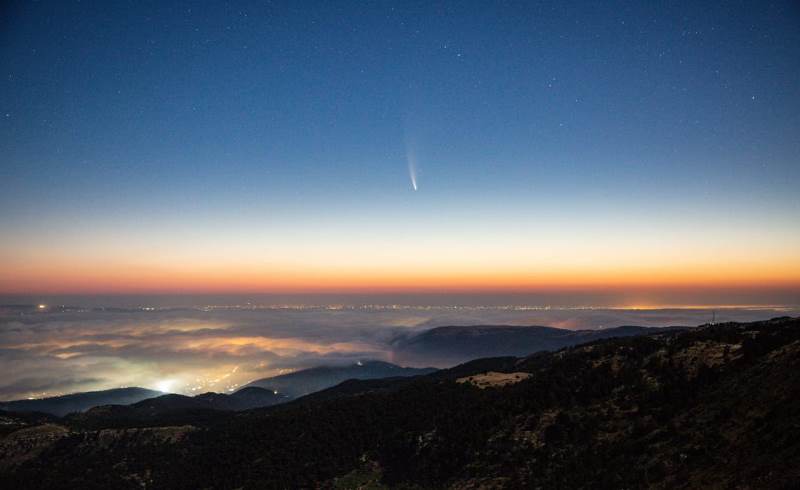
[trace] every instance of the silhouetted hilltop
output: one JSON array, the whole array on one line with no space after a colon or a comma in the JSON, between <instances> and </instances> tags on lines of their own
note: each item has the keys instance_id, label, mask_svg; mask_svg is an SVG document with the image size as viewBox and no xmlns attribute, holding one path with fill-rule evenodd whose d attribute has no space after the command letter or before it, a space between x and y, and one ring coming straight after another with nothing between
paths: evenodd
<instances>
[{"instance_id":1,"label":"silhouetted hilltop","mask_svg":"<svg viewBox=\"0 0 800 490\"><path fill-rule=\"evenodd\" d=\"M250 387L229 395L225 394L210 392L191 397L178 394L167 394L145 400L129 405L112 405L98 406L81 413L71 414L65 419L71 425L83 428L120 427L140 427L149 425L158 426L169 425L177 421L190 420L195 423L202 421L215 420L217 411L240 411L260 407L265 407L288 401L287 397L262 388Z\"/></svg>"},{"instance_id":2,"label":"silhouetted hilltop","mask_svg":"<svg viewBox=\"0 0 800 490\"><path fill-rule=\"evenodd\" d=\"M77 393L55 397L27 400L19 400L4 402L0 402L0 410L24 412L41 412L61 416L74 412L81 412L96 406L114 404L125 405L135 403L145 399L161 395L161 392L137 387L132 387Z\"/></svg>"},{"instance_id":3,"label":"silhouetted hilltop","mask_svg":"<svg viewBox=\"0 0 800 490\"><path fill-rule=\"evenodd\" d=\"M371 360L343 366L319 366L273 377L260 379L249 383L247 387L260 387L270 389L293 398L305 395L334 386L344 381L352 379L371 379L393 377L403 377L423 375L436 371L432 368L417 368L403 367L386 362Z\"/></svg>"},{"instance_id":4,"label":"silhouetted hilltop","mask_svg":"<svg viewBox=\"0 0 800 490\"><path fill-rule=\"evenodd\" d=\"M666 330L662 328L628 326L595 330L572 330L541 326L514 326L480 325L478 326L448 326L434 328L409 337L401 337L394 342L393 349L395 361L413 365L417 364L431 364L442 367L452 366L479 358L507 356L521 356L540 351L549 351L605 338L634 336Z\"/></svg>"}]
</instances>

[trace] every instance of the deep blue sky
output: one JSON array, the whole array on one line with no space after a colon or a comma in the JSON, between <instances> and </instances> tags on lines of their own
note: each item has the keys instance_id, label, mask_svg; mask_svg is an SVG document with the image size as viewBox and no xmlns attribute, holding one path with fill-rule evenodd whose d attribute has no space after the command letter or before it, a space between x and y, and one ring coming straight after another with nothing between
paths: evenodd
<instances>
[{"instance_id":1,"label":"deep blue sky","mask_svg":"<svg viewBox=\"0 0 800 490\"><path fill-rule=\"evenodd\" d=\"M236 240L305 240L310 226L327 229L323 237L346 249L348 236L368 236L418 229L463 237L507 230L499 239L520 250L538 233L570 240L560 223L611 233L685 235L707 228L729 240L772 241L778 249L798 242L800 162L800 8L796 2L218 2L66 1L9 3L0 12L0 234L14 238L3 252L9 260L24 261L26 248L61 241L60 257L98 240L124 255L126 238L150 231L149 239L177 249L188 234L200 248L208 236L222 233ZM417 155L419 192L410 191L407 152ZM642 229L626 225L657 222L659 227ZM521 239L513 229L522 222L526 234Z\"/></svg>"}]
</instances>

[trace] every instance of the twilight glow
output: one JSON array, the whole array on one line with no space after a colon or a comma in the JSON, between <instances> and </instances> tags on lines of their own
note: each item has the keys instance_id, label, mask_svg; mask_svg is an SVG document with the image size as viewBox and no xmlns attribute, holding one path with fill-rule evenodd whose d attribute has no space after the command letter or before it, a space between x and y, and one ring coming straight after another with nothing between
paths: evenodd
<instances>
[{"instance_id":1,"label":"twilight glow","mask_svg":"<svg viewBox=\"0 0 800 490\"><path fill-rule=\"evenodd\" d=\"M556 296L564 304L800 304L800 133L800 33L797 7L790 2L729 6L607 4L534 6L524 2L507 5L449 3L442 8L386 2L346 5L321 3L313 9L249 2L178 9L165 5L131 6L61 2L4 6L4 36L0 48L0 237L0 293L4 295L125 294L242 294L463 295L472 303L507 293L526 303Z\"/></svg>"}]
</instances>

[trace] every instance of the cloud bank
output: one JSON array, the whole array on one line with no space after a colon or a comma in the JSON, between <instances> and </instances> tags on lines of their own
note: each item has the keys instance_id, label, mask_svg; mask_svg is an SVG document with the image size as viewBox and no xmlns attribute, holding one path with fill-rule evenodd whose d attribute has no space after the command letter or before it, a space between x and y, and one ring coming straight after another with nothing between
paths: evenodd
<instances>
[{"instance_id":1,"label":"cloud bank","mask_svg":"<svg viewBox=\"0 0 800 490\"><path fill-rule=\"evenodd\" d=\"M650 326L693 325L708 322L712 316L710 310L519 310L496 308L435 308L304 309L227 309L206 311L202 309L91 311L21 311L0 308L0 369L4 374L0 387L0 400L49 396L73 392L128 386L168 389L187 394L232 390L254 379L321 364L349 363L365 359L392 360L392 340L435 326L488 324L545 325L566 328L602 328L633 324ZM799 312L762 309L730 309L717 312L717 321L760 319Z\"/></svg>"}]
</instances>

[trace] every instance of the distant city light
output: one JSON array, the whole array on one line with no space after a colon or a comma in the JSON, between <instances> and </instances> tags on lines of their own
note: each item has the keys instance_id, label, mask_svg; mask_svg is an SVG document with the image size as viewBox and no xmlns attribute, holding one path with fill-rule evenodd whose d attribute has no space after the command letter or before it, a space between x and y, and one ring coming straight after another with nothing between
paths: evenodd
<instances>
[{"instance_id":1,"label":"distant city light","mask_svg":"<svg viewBox=\"0 0 800 490\"><path fill-rule=\"evenodd\" d=\"M169 392L172 387L174 383L174 380L166 379L168 380L162 380L157 382L155 386L158 391L165 392Z\"/></svg>"}]
</instances>

